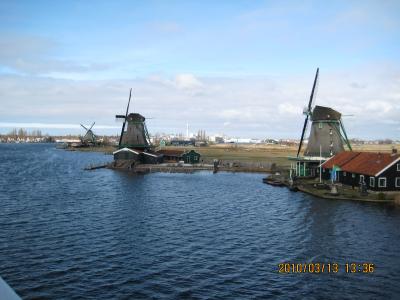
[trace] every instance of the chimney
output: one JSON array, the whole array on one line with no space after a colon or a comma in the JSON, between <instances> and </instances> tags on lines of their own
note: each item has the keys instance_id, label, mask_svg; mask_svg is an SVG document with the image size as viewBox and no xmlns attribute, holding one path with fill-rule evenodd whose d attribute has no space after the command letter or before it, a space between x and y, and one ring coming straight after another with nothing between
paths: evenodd
<instances>
[{"instance_id":1,"label":"chimney","mask_svg":"<svg viewBox=\"0 0 400 300\"><path fill-rule=\"evenodd\" d=\"M396 154L398 153L396 148L392 148L392 156L398 155Z\"/></svg>"}]
</instances>

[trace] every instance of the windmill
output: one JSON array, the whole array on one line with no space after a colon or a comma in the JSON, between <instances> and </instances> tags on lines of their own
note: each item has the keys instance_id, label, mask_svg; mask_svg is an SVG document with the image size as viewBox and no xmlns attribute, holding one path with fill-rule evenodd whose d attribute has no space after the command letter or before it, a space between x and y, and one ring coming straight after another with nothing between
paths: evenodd
<instances>
[{"instance_id":1,"label":"windmill","mask_svg":"<svg viewBox=\"0 0 400 300\"><path fill-rule=\"evenodd\" d=\"M132 113L128 114L129 112L130 100L131 102L132 89L130 89L129 99L125 115L116 115L116 119L123 119L123 123L120 136L118 147L119 149L127 147L128 148L132 148L144 150L148 150L151 149L150 139L145 122L145 117L144 117L138 113ZM125 127L128 129L125 132Z\"/></svg>"},{"instance_id":2,"label":"windmill","mask_svg":"<svg viewBox=\"0 0 400 300\"><path fill-rule=\"evenodd\" d=\"M316 87L318 82L319 68L317 69L308 105L304 110L305 119L297 154L297 159L299 157L304 139L304 137L308 124L310 118L311 120L311 130L306 149L304 153L304 157L319 157L328 158L344 150L344 144L346 144L350 151L352 149L348 140L346 132L344 128L341 113L331 108L317 105L313 108L313 104L316 96Z\"/></svg>"},{"instance_id":3,"label":"windmill","mask_svg":"<svg viewBox=\"0 0 400 300\"><path fill-rule=\"evenodd\" d=\"M85 135L81 138L82 145L83 144L96 144L97 140L97 136L93 133L92 129L95 124L95 122L93 122L93 123L90 127L90 128L85 127L84 125L80 124L86 131Z\"/></svg>"}]
</instances>

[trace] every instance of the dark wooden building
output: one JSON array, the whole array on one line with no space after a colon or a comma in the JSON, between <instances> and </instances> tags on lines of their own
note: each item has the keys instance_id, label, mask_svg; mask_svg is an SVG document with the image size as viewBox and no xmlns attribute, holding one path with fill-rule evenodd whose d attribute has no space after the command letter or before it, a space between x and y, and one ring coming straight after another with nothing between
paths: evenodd
<instances>
[{"instance_id":1,"label":"dark wooden building","mask_svg":"<svg viewBox=\"0 0 400 300\"><path fill-rule=\"evenodd\" d=\"M164 159L164 162L174 162L183 161L182 156L184 153L184 151L182 150L175 150L163 149L158 151L157 152L157 153L163 155Z\"/></svg>"},{"instance_id":2,"label":"dark wooden building","mask_svg":"<svg viewBox=\"0 0 400 300\"><path fill-rule=\"evenodd\" d=\"M368 189L378 191L400 191L400 156L395 150L391 153L363 152L349 152L343 151L334 156L321 165L322 169L322 177L325 179L335 178L336 181L347 185L358 186L365 183ZM332 176L332 172L336 172L335 176Z\"/></svg>"},{"instance_id":3,"label":"dark wooden building","mask_svg":"<svg viewBox=\"0 0 400 300\"><path fill-rule=\"evenodd\" d=\"M155 164L162 163L163 161L163 155L147 151L143 151L136 149L127 148L123 148L113 152L114 160L130 160L146 164Z\"/></svg>"},{"instance_id":4,"label":"dark wooden building","mask_svg":"<svg viewBox=\"0 0 400 300\"><path fill-rule=\"evenodd\" d=\"M186 163L194 164L195 163L199 163L201 155L197 152L193 150L188 151L180 150L174 150L164 149L156 152L158 154L162 154L164 158L164 162L176 162L183 161Z\"/></svg>"},{"instance_id":5,"label":"dark wooden building","mask_svg":"<svg viewBox=\"0 0 400 300\"><path fill-rule=\"evenodd\" d=\"M182 157L186 164L187 163L193 164L201 162L200 161L200 157L201 155L197 152L193 150L192 150L185 152L182 156Z\"/></svg>"}]
</instances>

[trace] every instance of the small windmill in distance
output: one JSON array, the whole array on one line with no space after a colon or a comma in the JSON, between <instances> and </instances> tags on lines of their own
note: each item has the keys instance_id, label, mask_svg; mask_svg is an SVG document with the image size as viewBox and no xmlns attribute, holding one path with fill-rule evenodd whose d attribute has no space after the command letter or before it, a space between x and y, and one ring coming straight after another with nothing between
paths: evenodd
<instances>
[{"instance_id":1,"label":"small windmill in distance","mask_svg":"<svg viewBox=\"0 0 400 300\"><path fill-rule=\"evenodd\" d=\"M85 135L82 137L81 138L81 143L84 145L91 145L89 144L95 145L97 142L97 137L93 132L93 127L95 124L95 122L93 122L91 126L88 128L81 124L80 124L86 131Z\"/></svg>"}]
</instances>

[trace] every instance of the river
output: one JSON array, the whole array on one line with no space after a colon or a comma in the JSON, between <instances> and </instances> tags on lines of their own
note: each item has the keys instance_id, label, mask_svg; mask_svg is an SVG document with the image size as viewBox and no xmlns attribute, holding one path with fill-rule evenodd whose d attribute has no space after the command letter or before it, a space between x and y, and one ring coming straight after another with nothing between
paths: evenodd
<instances>
[{"instance_id":1,"label":"river","mask_svg":"<svg viewBox=\"0 0 400 300\"><path fill-rule=\"evenodd\" d=\"M89 164L111 160L111 156L98 153L71 152L57 149L52 144L0 144L0 274L23 299L265 299L270 298L293 299L396 299L400 293L400 208L389 205L327 200L263 184L261 174L197 172L193 174L155 173L143 176L134 176L124 172L101 169L89 172L82 169ZM309 263L338 264L339 272L299 273L280 274L278 266L282 262L297 263ZM374 264L372 273L345 271L346 262Z\"/></svg>"}]
</instances>

